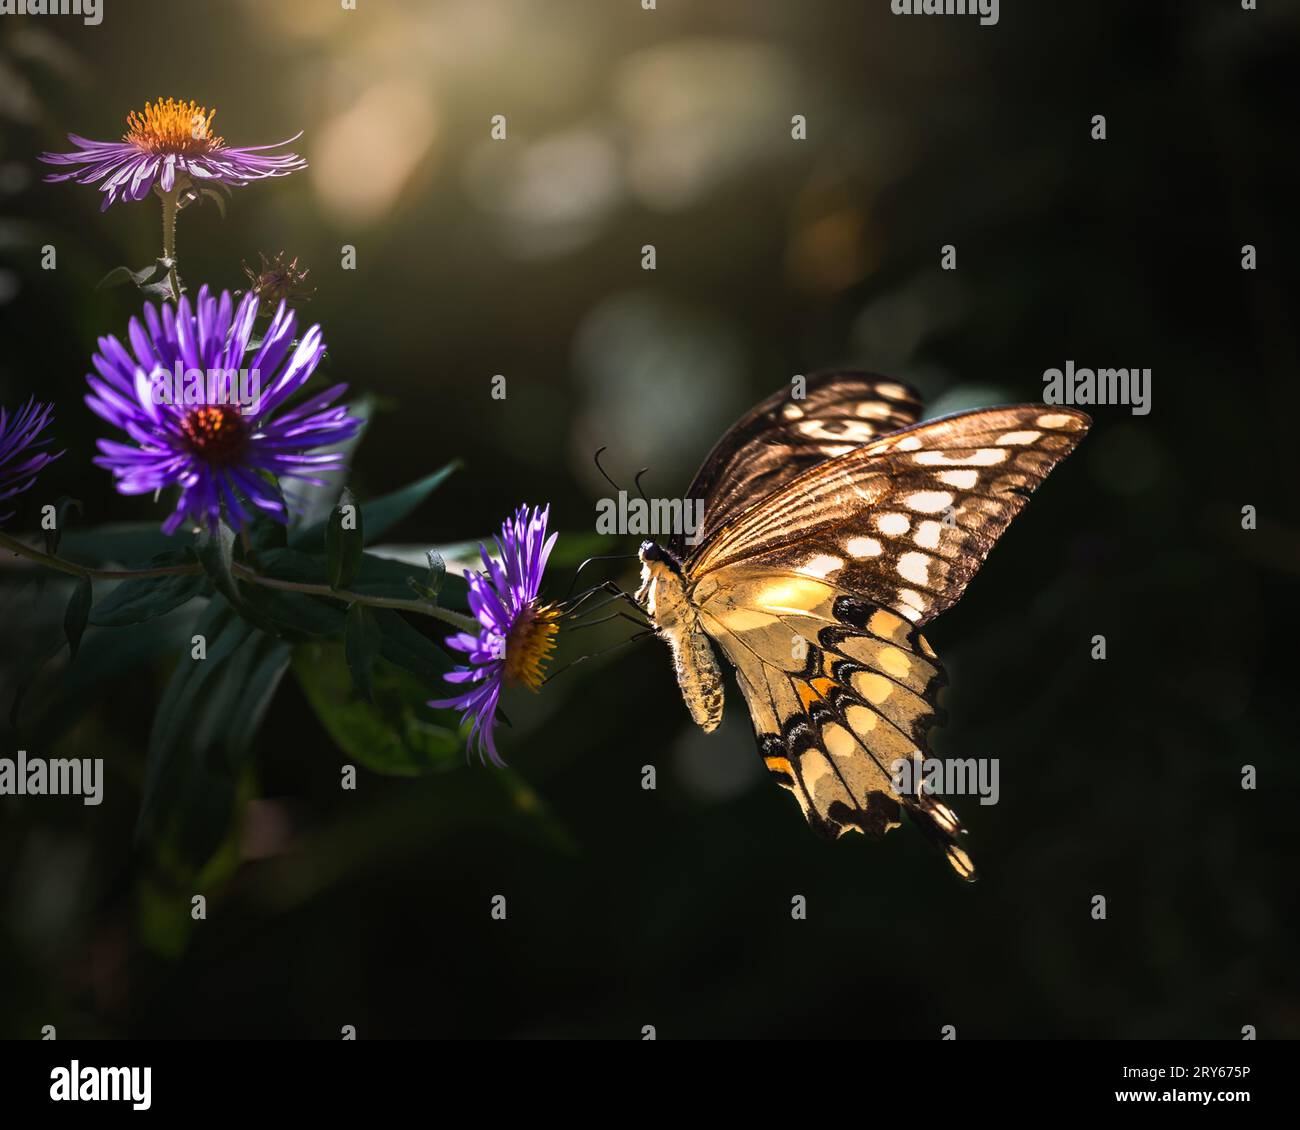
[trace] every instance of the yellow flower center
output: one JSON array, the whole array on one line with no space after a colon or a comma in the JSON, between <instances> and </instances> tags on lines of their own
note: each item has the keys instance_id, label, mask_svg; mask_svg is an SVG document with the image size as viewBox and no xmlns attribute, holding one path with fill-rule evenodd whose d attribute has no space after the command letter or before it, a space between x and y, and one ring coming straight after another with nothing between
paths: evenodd
<instances>
[{"instance_id":1,"label":"yellow flower center","mask_svg":"<svg viewBox=\"0 0 1300 1130\"><path fill-rule=\"evenodd\" d=\"M147 103L143 112L133 111L128 116L128 130L123 139L148 153L175 155L200 155L224 146L224 139L212 133L212 123L216 110L210 111L194 102L183 102L169 98L165 100L160 99L154 103Z\"/></svg>"},{"instance_id":2,"label":"yellow flower center","mask_svg":"<svg viewBox=\"0 0 1300 1130\"><path fill-rule=\"evenodd\" d=\"M548 605L526 610L515 623L507 637L504 662L504 676L509 681L522 683L534 692L540 690L543 670L554 648L560 614L556 607Z\"/></svg>"}]
</instances>

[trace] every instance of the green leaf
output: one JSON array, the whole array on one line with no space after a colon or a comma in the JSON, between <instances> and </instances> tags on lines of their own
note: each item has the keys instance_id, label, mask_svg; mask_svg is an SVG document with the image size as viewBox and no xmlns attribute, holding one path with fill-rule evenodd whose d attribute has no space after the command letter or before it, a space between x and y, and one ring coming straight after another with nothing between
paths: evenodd
<instances>
[{"instance_id":1,"label":"green leaf","mask_svg":"<svg viewBox=\"0 0 1300 1130\"><path fill-rule=\"evenodd\" d=\"M345 631L345 651L346 659L357 693L367 701L373 701L373 670L375 659L380 647L380 631L370 610L366 605L354 603L348 608Z\"/></svg>"},{"instance_id":2,"label":"green leaf","mask_svg":"<svg viewBox=\"0 0 1300 1130\"><path fill-rule=\"evenodd\" d=\"M189 860L203 862L222 841L233 817L236 783L254 739L292 655L292 647L250 627L221 596L214 597L194 630L207 639L206 658L195 659L191 649L184 652L159 702L150 739L142 804L136 832L138 842L171 827Z\"/></svg>"},{"instance_id":3,"label":"green leaf","mask_svg":"<svg viewBox=\"0 0 1300 1130\"><path fill-rule=\"evenodd\" d=\"M88 619L93 600L93 586L89 576L83 575L78 578L65 612L64 621L65 634L68 641L72 658L75 659Z\"/></svg>"},{"instance_id":4,"label":"green leaf","mask_svg":"<svg viewBox=\"0 0 1300 1130\"><path fill-rule=\"evenodd\" d=\"M120 583L102 600L95 605L91 613L90 622L98 626L117 627L141 623L169 613L191 600L204 594L208 582L203 574L192 574L128 580Z\"/></svg>"},{"instance_id":5,"label":"green leaf","mask_svg":"<svg viewBox=\"0 0 1300 1130\"><path fill-rule=\"evenodd\" d=\"M275 635L300 642L313 638L338 638L343 634L345 623L345 611L338 603L306 594L250 585L244 590L245 605L253 610L260 621L275 629Z\"/></svg>"},{"instance_id":6,"label":"green leaf","mask_svg":"<svg viewBox=\"0 0 1300 1130\"><path fill-rule=\"evenodd\" d=\"M345 490L338 504L332 513L327 525L325 538L327 571L330 588L336 589L347 589L356 577L360 568L364 542L364 518L349 492Z\"/></svg>"},{"instance_id":7,"label":"green leaf","mask_svg":"<svg viewBox=\"0 0 1300 1130\"><path fill-rule=\"evenodd\" d=\"M106 562L131 563L146 561L164 552L181 550L188 545L188 539L163 534L156 522L114 523L66 532L60 541L65 555L74 560L81 560L94 564Z\"/></svg>"},{"instance_id":8,"label":"green leaf","mask_svg":"<svg viewBox=\"0 0 1300 1130\"><path fill-rule=\"evenodd\" d=\"M95 290L103 290L130 283L140 287L154 277L162 267L161 261L157 261L146 268L134 271L124 266L119 266L109 271L96 285Z\"/></svg>"},{"instance_id":9,"label":"green leaf","mask_svg":"<svg viewBox=\"0 0 1300 1130\"><path fill-rule=\"evenodd\" d=\"M439 470L396 491L362 504L360 511L368 544L380 538L399 522L414 512L417 507L453 473L463 465L457 459ZM317 546L325 524L321 523L295 532L290 539L292 545L302 547Z\"/></svg>"},{"instance_id":10,"label":"green leaf","mask_svg":"<svg viewBox=\"0 0 1300 1130\"><path fill-rule=\"evenodd\" d=\"M294 650L293 671L319 721L345 755L374 772L408 778L462 765L460 733L437 723L433 712L424 704L430 693L423 682L382 659L375 663L373 674L374 704L359 700L350 694L351 679L343 648L335 644L306 644Z\"/></svg>"},{"instance_id":11,"label":"green leaf","mask_svg":"<svg viewBox=\"0 0 1300 1130\"><path fill-rule=\"evenodd\" d=\"M380 652L383 658L424 680L426 684L440 683L442 674L450 669L451 663L447 654L407 621L400 613L390 609L374 609L373 615L380 631Z\"/></svg>"},{"instance_id":12,"label":"green leaf","mask_svg":"<svg viewBox=\"0 0 1300 1130\"><path fill-rule=\"evenodd\" d=\"M421 577L418 568L363 552L359 568L348 588L353 592L366 596L402 600L411 600L410 580ZM258 569L266 577L299 583L323 585L328 583L326 561L322 558L293 549L264 551L258 555Z\"/></svg>"}]
</instances>

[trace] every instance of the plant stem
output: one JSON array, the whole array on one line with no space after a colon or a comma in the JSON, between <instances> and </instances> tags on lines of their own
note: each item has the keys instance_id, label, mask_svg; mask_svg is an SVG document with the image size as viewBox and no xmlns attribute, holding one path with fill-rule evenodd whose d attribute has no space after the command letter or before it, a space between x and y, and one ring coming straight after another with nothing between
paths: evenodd
<instances>
[{"instance_id":1,"label":"plant stem","mask_svg":"<svg viewBox=\"0 0 1300 1130\"><path fill-rule=\"evenodd\" d=\"M0 546L11 550L14 554L39 564L71 575L88 577L94 580L128 580L180 575L191 575L202 571L198 564L161 567L139 570L110 570L85 567L57 556L48 554L0 532Z\"/></svg>"},{"instance_id":2,"label":"plant stem","mask_svg":"<svg viewBox=\"0 0 1300 1130\"><path fill-rule=\"evenodd\" d=\"M328 586L289 581L263 575L236 561L232 566L232 572L239 580L264 587L342 601L430 616L461 630L476 633L480 630L476 619L422 601L388 598L332 589ZM95 580L133 580L175 576L198 575L203 571L199 563L134 570L111 570L85 567L57 556L48 554L0 532L0 546L35 563L75 576L83 576Z\"/></svg>"},{"instance_id":3,"label":"plant stem","mask_svg":"<svg viewBox=\"0 0 1300 1130\"><path fill-rule=\"evenodd\" d=\"M163 246L163 257L169 264L168 278L175 303L179 303L181 292L176 257L176 233L180 191L178 185L169 193L160 193L162 204Z\"/></svg>"}]
</instances>

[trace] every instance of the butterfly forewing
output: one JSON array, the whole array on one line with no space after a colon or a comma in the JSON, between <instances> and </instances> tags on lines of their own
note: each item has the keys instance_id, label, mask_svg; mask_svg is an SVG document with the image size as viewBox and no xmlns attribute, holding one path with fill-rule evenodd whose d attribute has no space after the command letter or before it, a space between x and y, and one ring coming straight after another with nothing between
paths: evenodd
<instances>
[{"instance_id":1,"label":"butterfly forewing","mask_svg":"<svg viewBox=\"0 0 1300 1130\"><path fill-rule=\"evenodd\" d=\"M767 497L808 469L916 421L922 409L918 395L905 384L866 372L821 372L798 380L759 404L726 432L705 460L686 496L703 501L704 519L695 536L703 541L718 523ZM679 535L672 546L680 555L685 546Z\"/></svg>"},{"instance_id":2,"label":"butterfly forewing","mask_svg":"<svg viewBox=\"0 0 1300 1130\"><path fill-rule=\"evenodd\" d=\"M685 564L688 576L697 580L720 568L739 562L764 575L818 576L873 604L895 610L920 625L954 604L1004 530L1053 467L1075 447L1089 426L1083 413L1029 405L977 411L931 421L886 436L801 474L761 504L722 524Z\"/></svg>"}]
</instances>

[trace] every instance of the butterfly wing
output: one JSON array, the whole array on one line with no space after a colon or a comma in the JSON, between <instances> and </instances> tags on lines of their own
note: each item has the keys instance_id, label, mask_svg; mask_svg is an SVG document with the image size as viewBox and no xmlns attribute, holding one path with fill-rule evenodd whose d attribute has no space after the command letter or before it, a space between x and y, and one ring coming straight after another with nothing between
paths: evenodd
<instances>
[{"instance_id":1,"label":"butterfly wing","mask_svg":"<svg viewBox=\"0 0 1300 1130\"><path fill-rule=\"evenodd\" d=\"M858 600L827 581L809 577L774 577L739 565L722 569L712 578L718 585L699 609L699 625L720 647L736 671L765 764L780 785L793 793L812 828L830 839L855 830L877 839L899 824L902 811L944 852L957 874L973 880L975 867L959 841L962 829L954 812L939 798L916 788L917 775L901 775L899 766L926 751L928 732L943 719L937 700L946 678L934 652L918 630L900 615Z\"/></svg>"},{"instance_id":2,"label":"butterfly wing","mask_svg":"<svg viewBox=\"0 0 1300 1130\"><path fill-rule=\"evenodd\" d=\"M916 624L925 623L955 603L1000 536L1048 474L1077 445L1090 424L1089 416L1073 410L1026 405L968 412L920 424L886 436L804 472L762 503L724 522L685 562L687 575L697 580L724 566L742 561L759 573L817 574L832 578L844 590L875 605L896 610Z\"/></svg>"},{"instance_id":3,"label":"butterfly wing","mask_svg":"<svg viewBox=\"0 0 1300 1130\"><path fill-rule=\"evenodd\" d=\"M800 389L793 383L757 405L722 436L699 470L685 497L703 501L704 517L695 539L704 540L721 518L738 513L783 487L805 470L916 421L922 408L917 393L907 385L866 372L827 371L809 375ZM679 534L670 545L679 557L684 556L685 544Z\"/></svg>"},{"instance_id":4,"label":"butterfly wing","mask_svg":"<svg viewBox=\"0 0 1300 1130\"><path fill-rule=\"evenodd\" d=\"M926 733L938 720L937 693L945 681L937 658L916 627L956 602L998 538L1052 468L1076 446L1090 423L1085 414L1030 405L960 414L887 435L798 475L772 496L722 523L685 563L685 576L701 630L715 640L736 669L766 765L795 796L813 828L832 837L854 829L878 837L897 824L902 810L942 849L958 874L973 879L974 867L959 842L961 826L949 805L921 789L903 787L898 762L927 755Z\"/></svg>"}]
</instances>

